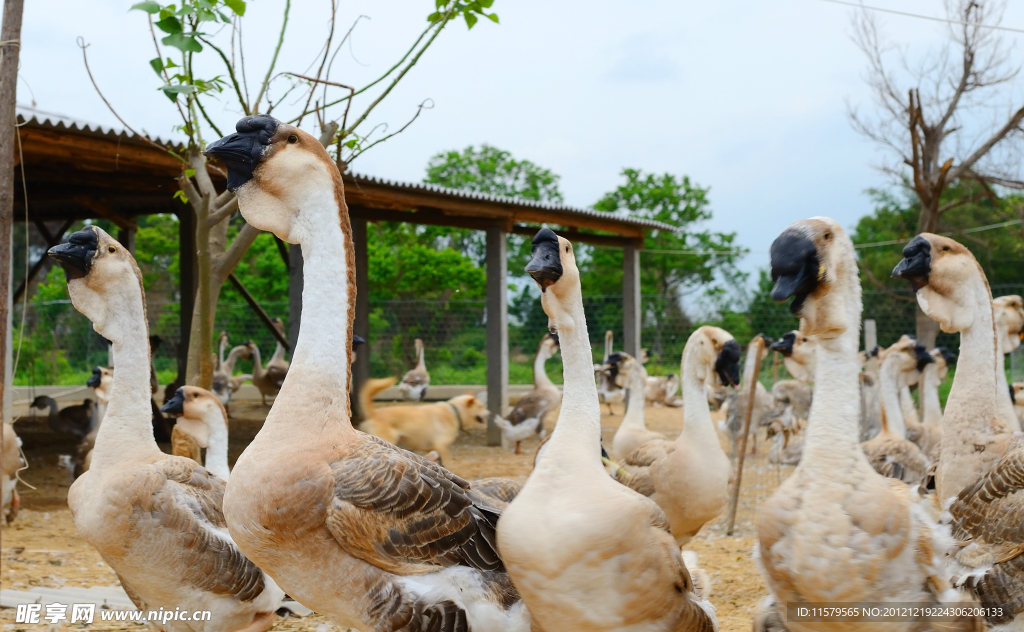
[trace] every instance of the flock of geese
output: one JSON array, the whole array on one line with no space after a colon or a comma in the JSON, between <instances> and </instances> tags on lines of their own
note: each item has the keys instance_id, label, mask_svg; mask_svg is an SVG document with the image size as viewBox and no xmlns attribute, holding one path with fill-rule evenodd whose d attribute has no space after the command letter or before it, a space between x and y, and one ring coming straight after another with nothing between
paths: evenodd
<instances>
[{"instance_id":1,"label":"flock of geese","mask_svg":"<svg viewBox=\"0 0 1024 632\"><path fill-rule=\"evenodd\" d=\"M712 391L739 383L740 346L721 328L701 327L689 337L680 363L684 429L675 441L646 429L642 415L647 376L638 357L605 358L615 389L597 385L573 246L546 227L536 234L527 273L535 280L562 358L564 376L558 420L525 483L508 479L464 480L437 464L352 427L350 397L355 281L353 241L340 172L315 137L267 115L239 120L235 133L209 145L206 153L223 163L247 223L302 247L305 275L302 328L286 375L260 432L227 472L226 415L218 396L182 386L164 406L207 451L206 465L158 450L151 427L148 332L141 275L130 253L100 228L89 226L49 252L65 268L72 302L113 345L118 365L87 471L73 483L68 498L78 532L114 570L139 609L211 610L212 622L168 621L166 630L267 630L285 593L340 625L374 631L717 631L708 578L692 553L681 548L725 508L732 471L709 412ZM877 378L865 382L862 368L880 358L858 352L862 302L852 241L835 221L820 217L792 223L771 245L773 299L791 301L801 329L779 342L788 359L813 385L813 397L791 385L772 390L786 408L774 419L800 440L799 465L759 509L757 559L770 590L754 622L755 630L863 630L863 624L787 621L786 604L837 602L998 604L1003 609L986 620L971 613L940 623L913 621L871 624L871 630L1022 629L1024 608L1024 444L997 366L1024 327L1020 298L1011 299L1000 331L986 278L968 249L950 239L925 233L911 241L893 275L910 280L925 313L962 339L958 367L944 413L930 390L950 360L944 353L929 354L908 338L882 353ZM631 403L607 458L601 446L600 404L626 399ZM911 372L920 373L924 418L911 420L899 400ZM864 443L865 400L880 403L878 433Z\"/></svg>"}]
</instances>

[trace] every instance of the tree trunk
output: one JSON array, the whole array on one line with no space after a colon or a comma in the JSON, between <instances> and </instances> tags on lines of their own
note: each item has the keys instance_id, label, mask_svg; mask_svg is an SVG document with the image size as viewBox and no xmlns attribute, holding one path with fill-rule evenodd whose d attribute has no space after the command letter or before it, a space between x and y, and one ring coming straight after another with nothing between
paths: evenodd
<instances>
[{"instance_id":1,"label":"tree trunk","mask_svg":"<svg viewBox=\"0 0 1024 632\"><path fill-rule=\"evenodd\" d=\"M0 101L0 250L7 254L0 254L0 421L6 422L10 420L10 394L7 390L13 379L13 367L9 365L10 353L11 286L12 232L13 214L15 135L16 131L16 90L23 8L23 0L4 0L3 19L0 29Z\"/></svg>"}]
</instances>

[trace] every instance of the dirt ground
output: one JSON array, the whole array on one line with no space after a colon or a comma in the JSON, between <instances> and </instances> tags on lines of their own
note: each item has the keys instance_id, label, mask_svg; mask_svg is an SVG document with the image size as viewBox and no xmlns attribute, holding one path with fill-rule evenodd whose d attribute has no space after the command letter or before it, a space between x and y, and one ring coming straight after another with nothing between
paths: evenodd
<instances>
[{"instance_id":1,"label":"dirt ground","mask_svg":"<svg viewBox=\"0 0 1024 632\"><path fill-rule=\"evenodd\" d=\"M14 523L0 530L0 587L23 591L31 587L110 586L118 583L114 572L77 535L65 500L70 483L67 473L57 465L58 454L73 452L74 443L51 433L42 417L17 421L15 428L22 439L30 467L21 476L35 490L19 484L23 509ZM788 467L779 468L767 462L763 434L755 454L747 454L734 536L725 536L725 516L705 528L687 547L695 551L712 580L712 596L722 632L750 631L753 609L765 593L765 585L751 557L755 541L754 521L756 508L792 470ZM452 449L452 463L444 464L467 480L498 475L525 479L531 470L537 443L534 439L523 444L525 455L515 455L498 447L486 447L484 427L469 427ZM258 431L268 409L256 403L232 402L230 426L230 459L232 463ZM645 412L648 427L674 438L682 427L682 409L648 407ZM306 618L280 619L273 631L329 632L337 629L316 613ZM608 447L622 417L622 406L616 406L612 417L603 406L602 426L604 443ZM31 630L38 626L14 624L14 609L0 609L0 623L5 631ZM88 627L95 630L142 629L141 624L96 623ZM49 626L49 632L83 628L77 624ZM547 421L550 429L555 421L553 417Z\"/></svg>"}]
</instances>

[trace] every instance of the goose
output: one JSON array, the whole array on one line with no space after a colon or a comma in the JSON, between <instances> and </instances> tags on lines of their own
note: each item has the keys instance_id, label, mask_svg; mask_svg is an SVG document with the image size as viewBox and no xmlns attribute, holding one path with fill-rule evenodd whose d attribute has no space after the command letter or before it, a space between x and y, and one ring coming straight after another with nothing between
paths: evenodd
<instances>
[{"instance_id":1,"label":"goose","mask_svg":"<svg viewBox=\"0 0 1024 632\"><path fill-rule=\"evenodd\" d=\"M49 409L48 420L48 425L54 433L60 433L73 434L80 439L89 433L93 421L94 411L94 403L92 399L85 399L82 404L69 406L59 410L57 402L51 397L40 395L33 400L31 407L39 409Z\"/></svg>"},{"instance_id":2,"label":"goose","mask_svg":"<svg viewBox=\"0 0 1024 632\"><path fill-rule=\"evenodd\" d=\"M942 576L941 562L933 550L938 545L936 529L909 486L876 473L860 448L858 425L860 359L858 353L862 303L854 245L839 224L830 218L817 217L790 224L771 245L772 298L777 301L793 298L790 310L801 318L800 332L816 338L815 390L800 464L760 507L757 518L757 556L771 594L756 616L754 630L773 629L788 602L853 602L933 604L957 600ZM870 625L872 630L976 630L976 620L957 620L930 627L927 622L909 621ZM826 621L806 624L788 621L789 630L832 632L862 629L856 624Z\"/></svg>"},{"instance_id":3,"label":"goose","mask_svg":"<svg viewBox=\"0 0 1024 632\"><path fill-rule=\"evenodd\" d=\"M269 574L292 597L344 627L378 631L485 630L527 632L531 618L506 573L495 542L495 527L502 510L472 488L471 484L434 463L353 428L349 395L355 302L355 254L343 183L336 165L316 138L297 128L265 115L241 118L234 133L208 146L206 152L227 167L229 189L237 193L241 215L253 226L301 247L303 258L302 323L288 375L260 431L234 464L223 505L229 531L241 550Z\"/></svg>"},{"instance_id":4,"label":"goose","mask_svg":"<svg viewBox=\"0 0 1024 632\"><path fill-rule=\"evenodd\" d=\"M94 447L97 434L108 404L113 382L113 372L111 368L96 366L86 384L88 387L92 388L97 399L93 407L92 420L89 433L84 436L76 448L75 454L71 455L62 454L58 456L58 464L66 469L71 480L75 480L90 468L91 454Z\"/></svg>"},{"instance_id":5,"label":"goose","mask_svg":"<svg viewBox=\"0 0 1024 632\"><path fill-rule=\"evenodd\" d=\"M625 393L618 377L618 364L623 354L613 352L613 332L609 330L605 332L605 347L602 365L595 367L599 385L599 399L608 406L609 415L614 417L614 411L611 404L625 402Z\"/></svg>"},{"instance_id":6,"label":"goose","mask_svg":"<svg viewBox=\"0 0 1024 632\"><path fill-rule=\"evenodd\" d=\"M213 374L212 391L223 405L227 407L233 393L237 391L244 381L252 379L252 375L244 375L234 376L233 373L238 357L251 357L249 346L241 345L232 348L227 357L223 359L223 348L227 340L225 334L222 340L220 359L218 368Z\"/></svg>"},{"instance_id":7,"label":"goose","mask_svg":"<svg viewBox=\"0 0 1024 632\"><path fill-rule=\"evenodd\" d=\"M123 588L139 610L207 610L216 613L208 624L194 626L188 621L163 621L164 631L228 631L263 632L271 626L284 593L236 548L227 533L221 506L225 483L192 460L161 453L151 432L148 334L141 274L130 252L97 226L88 226L48 252L64 267L73 306L91 320L97 332L112 341L117 361L108 411L97 437L90 468L72 484L67 499L78 532L117 574Z\"/></svg>"},{"instance_id":8,"label":"goose","mask_svg":"<svg viewBox=\"0 0 1024 632\"><path fill-rule=\"evenodd\" d=\"M1024 424L1024 383L1015 383L1010 386L1011 399L1014 405L1014 409L1021 423Z\"/></svg>"},{"instance_id":9,"label":"goose","mask_svg":"<svg viewBox=\"0 0 1024 632\"><path fill-rule=\"evenodd\" d=\"M670 373L666 376L647 377L645 388L645 399L647 403L658 407L665 406L670 406L676 404L676 394L679 390L680 383L679 376L674 373Z\"/></svg>"},{"instance_id":10,"label":"goose","mask_svg":"<svg viewBox=\"0 0 1024 632\"><path fill-rule=\"evenodd\" d=\"M113 370L109 367L104 367L96 366L86 384L89 388L93 389L97 402L94 412L94 419L91 428L93 430L97 429L103 418L109 401L113 380Z\"/></svg>"},{"instance_id":11,"label":"goose","mask_svg":"<svg viewBox=\"0 0 1024 632\"><path fill-rule=\"evenodd\" d=\"M942 330L948 333L960 332L961 340L956 372L943 416L943 430L936 484L939 500L946 502L991 469L1015 441L1013 434L1017 429L999 414L996 372L991 369L1002 365L997 360L997 340L989 286L984 274L973 255L966 247L951 239L922 232L903 249L904 258L893 272L893 276L909 280L915 290L918 303L925 314L939 323Z\"/></svg>"},{"instance_id":12,"label":"goose","mask_svg":"<svg viewBox=\"0 0 1024 632\"><path fill-rule=\"evenodd\" d=\"M12 423L3 422L2 448L0 448L0 494L3 498L0 502L0 512L8 525L15 519L20 508L20 499L16 487L18 479L18 473L26 467L21 451L22 443L15 431Z\"/></svg>"},{"instance_id":13,"label":"goose","mask_svg":"<svg viewBox=\"0 0 1024 632\"><path fill-rule=\"evenodd\" d=\"M921 405L925 442L919 445L926 456L933 463L938 461L943 426L942 422L943 414L939 396L939 386L948 373L948 368L956 363L956 355L943 347L937 347L930 352L934 361L925 365L921 374L920 383Z\"/></svg>"},{"instance_id":14,"label":"goose","mask_svg":"<svg viewBox=\"0 0 1024 632\"><path fill-rule=\"evenodd\" d=\"M802 428L799 420L795 418L792 404L778 407L772 411L767 430L767 438L773 441L768 453L768 461L777 465L798 465L803 452L803 439Z\"/></svg>"},{"instance_id":15,"label":"goose","mask_svg":"<svg viewBox=\"0 0 1024 632\"><path fill-rule=\"evenodd\" d=\"M917 372L922 353L929 363L933 358L915 341L908 337L896 343L885 352L879 371L879 393L882 412L882 428L880 434L860 445L875 471L882 475L900 480L909 484L920 484L928 472L928 461L917 444L907 438L907 426L902 414L899 399L900 388L909 378L903 377Z\"/></svg>"},{"instance_id":16,"label":"goose","mask_svg":"<svg viewBox=\"0 0 1024 632\"><path fill-rule=\"evenodd\" d=\"M592 356L583 306L579 273L570 242L543 227L532 240L532 258L526 269L541 288L541 302L552 330L559 335L564 373L563 402L557 423L543 453L520 492L505 510L497 527L498 544L510 576L540 629L551 631L680 630L703 632L718 629L713 607L694 590L694 583L672 535L666 515L653 501L616 483L606 473L596 447L600 446L600 405L592 374Z\"/></svg>"},{"instance_id":17,"label":"goose","mask_svg":"<svg viewBox=\"0 0 1024 632\"><path fill-rule=\"evenodd\" d=\"M793 379L806 383L813 382L816 363L816 345L813 337L802 334L798 331L791 331L784 334L779 340L772 343L768 349L782 353L785 367Z\"/></svg>"},{"instance_id":18,"label":"goose","mask_svg":"<svg viewBox=\"0 0 1024 632\"><path fill-rule=\"evenodd\" d=\"M558 349L558 338L547 333L539 344L533 367L534 390L521 398L506 420L496 416L494 420L502 430L502 445L507 449L514 444L514 454L521 454L520 447L521 441L535 434L544 435L544 418L561 403L561 392L548 377L544 367L546 362Z\"/></svg>"},{"instance_id":19,"label":"goose","mask_svg":"<svg viewBox=\"0 0 1024 632\"><path fill-rule=\"evenodd\" d=\"M266 396L275 396L279 393L288 370L287 362L284 366L269 361L265 368L262 363L259 348L254 342L250 341L246 345L251 355L253 365L252 382L260 391L263 405L267 405ZM279 347L283 348L278 341Z\"/></svg>"},{"instance_id":20,"label":"goose","mask_svg":"<svg viewBox=\"0 0 1024 632\"><path fill-rule=\"evenodd\" d=\"M187 386L178 388L173 398L161 406L161 411L176 416L178 420L175 426L175 432L186 435L196 446L207 450L204 465L207 471L225 481L229 480L228 451L228 417L223 405L215 394L199 387ZM184 454L178 456L186 456L198 462L198 455Z\"/></svg>"},{"instance_id":21,"label":"goose","mask_svg":"<svg viewBox=\"0 0 1024 632\"><path fill-rule=\"evenodd\" d=\"M644 414L646 395L645 387L647 376L641 362L627 354L622 354L622 359L619 364L619 371L625 378L628 395L626 410L622 421L613 437L611 455L614 460L621 460L646 443L657 440L667 441L666 435L646 429Z\"/></svg>"},{"instance_id":22,"label":"goose","mask_svg":"<svg viewBox=\"0 0 1024 632\"><path fill-rule=\"evenodd\" d=\"M417 365L412 369L405 373L398 387L404 398L408 401L424 401L428 387L430 383L430 376L425 365L425 348L422 339L416 338L414 341L417 357Z\"/></svg>"},{"instance_id":23,"label":"goose","mask_svg":"<svg viewBox=\"0 0 1024 632\"><path fill-rule=\"evenodd\" d=\"M806 421L809 415L813 394L812 390L806 383L793 379L777 381L772 387L771 394L776 406L781 406L788 409L796 421Z\"/></svg>"},{"instance_id":24,"label":"goose","mask_svg":"<svg viewBox=\"0 0 1024 632\"><path fill-rule=\"evenodd\" d=\"M998 328L994 315L988 282L979 264L967 248L952 239L922 232L903 249L904 258L892 273L912 282L919 304L926 315L937 321L944 332L962 334L957 367L943 417L944 425L936 488L947 512L943 516L955 543L948 552L954 582L964 588L984 606L992 607L987 618L991 630L1020 630L1024 625L1024 536L1019 528L1024 520L1024 445L1019 432L998 413L998 380L991 367L1003 371L1003 360L999 355Z\"/></svg>"},{"instance_id":25,"label":"goose","mask_svg":"<svg viewBox=\"0 0 1024 632\"><path fill-rule=\"evenodd\" d=\"M1016 350L1021 345L1021 337L1024 333L1024 299L1017 295L1000 296L993 300L993 304L997 343L997 402L999 413L1007 425L1015 429L1020 429L1020 420L1014 409L1005 369L1005 356Z\"/></svg>"},{"instance_id":26,"label":"goose","mask_svg":"<svg viewBox=\"0 0 1024 632\"><path fill-rule=\"evenodd\" d=\"M623 484L655 501L669 518L673 536L680 545L687 543L704 525L718 516L726 506L732 471L730 460L722 449L706 401L705 391L707 383L736 386L740 379L739 371L740 347L731 334L717 327L699 327L689 338L682 353L681 372L685 405L683 409L683 430L675 440L651 440L623 458L616 478Z\"/></svg>"}]
</instances>

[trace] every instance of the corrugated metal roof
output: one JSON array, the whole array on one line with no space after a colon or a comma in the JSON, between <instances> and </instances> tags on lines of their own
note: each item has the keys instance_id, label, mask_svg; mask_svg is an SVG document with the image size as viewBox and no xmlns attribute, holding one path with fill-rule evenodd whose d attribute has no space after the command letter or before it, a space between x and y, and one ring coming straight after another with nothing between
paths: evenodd
<instances>
[{"instance_id":1,"label":"corrugated metal roof","mask_svg":"<svg viewBox=\"0 0 1024 632\"><path fill-rule=\"evenodd\" d=\"M541 202L519 198L512 198L448 188L426 183L404 182L360 174L349 171L345 176L356 182L396 189L431 193L446 196L523 208L535 209L560 214L609 219L623 224L655 230L676 231L675 226L653 220L633 217L621 212L609 213L587 208ZM19 122L31 122L37 125L107 136L143 140L128 130L83 121L63 115L44 111L30 106L16 105ZM159 145L175 147L183 145L181 141L146 136L146 138Z\"/></svg>"}]
</instances>

